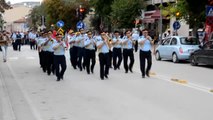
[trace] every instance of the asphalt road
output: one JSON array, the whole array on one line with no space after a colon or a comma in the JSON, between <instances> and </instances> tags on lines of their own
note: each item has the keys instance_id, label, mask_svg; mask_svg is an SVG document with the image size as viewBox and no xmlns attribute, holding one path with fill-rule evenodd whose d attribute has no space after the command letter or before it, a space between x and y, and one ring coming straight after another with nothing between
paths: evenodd
<instances>
[{"instance_id":1,"label":"asphalt road","mask_svg":"<svg viewBox=\"0 0 213 120\"><path fill-rule=\"evenodd\" d=\"M42 71L38 63L38 55L36 51L29 49L29 46L24 46L21 52L13 51L11 47L9 48L8 57L8 62L4 63L0 59L0 120L170 120L212 120L213 118L212 114L213 108L213 92L211 92L213 88L213 80L211 75L213 70L213 68L204 66L198 67L192 67L189 63L185 62L175 64L170 61L157 61L153 60L152 74L151 78L142 79L139 68L139 62L138 53L135 53L135 62L133 70L135 72L131 73L125 74L123 69L116 71L110 69L109 79L105 80L100 80L99 75L99 66L98 59L95 68L95 74L87 75L85 71L73 70L69 62L69 55L67 55L67 65L68 67L63 80L64 81L56 82L56 77L52 75L48 76L44 73Z\"/></svg>"}]
</instances>

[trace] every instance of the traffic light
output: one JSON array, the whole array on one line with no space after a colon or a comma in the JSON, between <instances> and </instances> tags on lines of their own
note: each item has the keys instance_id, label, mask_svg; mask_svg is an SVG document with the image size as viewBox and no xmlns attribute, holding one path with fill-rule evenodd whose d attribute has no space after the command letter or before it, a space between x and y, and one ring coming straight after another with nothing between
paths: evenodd
<instances>
[{"instance_id":1,"label":"traffic light","mask_svg":"<svg viewBox=\"0 0 213 120\"><path fill-rule=\"evenodd\" d=\"M176 16L177 21L180 17L180 12L176 12L175 16L176 14Z\"/></svg>"},{"instance_id":2,"label":"traffic light","mask_svg":"<svg viewBox=\"0 0 213 120\"><path fill-rule=\"evenodd\" d=\"M179 17L180 16L180 12L176 12L176 17Z\"/></svg>"},{"instance_id":3,"label":"traffic light","mask_svg":"<svg viewBox=\"0 0 213 120\"><path fill-rule=\"evenodd\" d=\"M84 19L85 15L85 8L80 8L78 14L79 12L79 19L82 20Z\"/></svg>"},{"instance_id":4,"label":"traffic light","mask_svg":"<svg viewBox=\"0 0 213 120\"><path fill-rule=\"evenodd\" d=\"M85 9L84 8L80 8L79 12L80 10L80 13L84 13Z\"/></svg>"}]
</instances>

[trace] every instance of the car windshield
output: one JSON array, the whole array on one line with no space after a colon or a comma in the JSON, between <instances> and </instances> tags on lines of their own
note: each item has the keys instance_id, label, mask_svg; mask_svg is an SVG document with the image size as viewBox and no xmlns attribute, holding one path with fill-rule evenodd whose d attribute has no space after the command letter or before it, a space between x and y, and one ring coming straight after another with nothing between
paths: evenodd
<instances>
[{"instance_id":1,"label":"car windshield","mask_svg":"<svg viewBox=\"0 0 213 120\"><path fill-rule=\"evenodd\" d=\"M180 40L181 44L186 45L199 45L199 40L197 38L191 37L190 38L186 37L181 37Z\"/></svg>"}]
</instances>

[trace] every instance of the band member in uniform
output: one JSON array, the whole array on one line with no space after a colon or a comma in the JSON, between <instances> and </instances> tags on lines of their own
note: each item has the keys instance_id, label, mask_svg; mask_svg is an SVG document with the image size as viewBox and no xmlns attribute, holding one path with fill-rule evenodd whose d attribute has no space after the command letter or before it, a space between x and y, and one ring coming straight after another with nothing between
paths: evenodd
<instances>
[{"instance_id":1,"label":"band member in uniform","mask_svg":"<svg viewBox=\"0 0 213 120\"><path fill-rule=\"evenodd\" d=\"M80 29L80 36L79 34L76 38L76 42L78 45L78 60L77 61L78 67L80 70L81 72L82 70L82 63L84 62L82 62L84 55L84 47L83 49L84 45L83 47L84 41L84 33L83 35L84 30L82 29Z\"/></svg>"},{"instance_id":2,"label":"band member in uniform","mask_svg":"<svg viewBox=\"0 0 213 120\"><path fill-rule=\"evenodd\" d=\"M125 73L128 73L128 71L133 72L132 70L134 62L133 45L134 47L135 42L132 38L131 32L132 31L128 30L125 32L126 36L125 35L122 42L123 46L123 53L124 65ZM130 62L128 66L128 57L130 58Z\"/></svg>"},{"instance_id":3,"label":"band member in uniform","mask_svg":"<svg viewBox=\"0 0 213 120\"><path fill-rule=\"evenodd\" d=\"M49 75L51 74L51 71L54 75L54 53L53 53L54 51L52 47L53 43L55 42L53 38L52 37L52 33L53 32L49 31L46 37L46 41L44 42L45 56L46 59L44 60L46 61L45 64L48 76Z\"/></svg>"},{"instance_id":4,"label":"band member in uniform","mask_svg":"<svg viewBox=\"0 0 213 120\"><path fill-rule=\"evenodd\" d=\"M21 51L21 35L19 31L16 35L16 41L15 41L17 45L19 51Z\"/></svg>"},{"instance_id":5,"label":"band member in uniform","mask_svg":"<svg viewBox=\"0 0 213 120\"><path fill-rule=\"evenodd\" d=\"M44 33L45 32L41 32L39 37L36 38L36 41L38 45L38 49L39 59L40 67L44 70L42 71L46 72L44 68L44 60L45 62L44 57L44 53L42 44L44 43L46 39Z\"/></svg>"},{"instance_id":6,"label":"band member in uniform","mask_svg":"<svg viewBox=\"0 0 213 120\"><path fill-rule=\"evenodd\" d=\"M104 80L104 76L106 78L108 78L109 70L109 44L110 46L109 40L106 36L105 32L102 32L101 35L102 36L97 38L97 44L96 42L98 53L99 51L99 55L100 71L100 76L101 80Z\"/></svg>"},{"instance_id":7,"label":"band member in uniform","mask_svg":"<svg viewBox=\"0 0 213 120\"><path fill-rule=\"evenodd\" d=\"M88 37L86 38L84 43L85 51L85 60L84 58L85 62L86 70L89 75L90 73L90 69L92 73L94 72L94 68L96 60L94 59L96 59L95 48L95 40L93 39L92 32L90 31L87 32ZM91 67L90 64L90 59L92 62Z\"/></svg>"},{"instance_id":8,"label":"band member in uniform","mask_svg":"<svg viewBox=\"0 0 213 120\"><path fill-rule=\"evenodd\" d=\"M66 40L69 44L70 48L69 50L70 58L71 65L72 65L75 70L76 68L76 67L74 55L75 54L73 49L75 41L75 37L76 37L73 30L69 30Z\"/></svg>"},{"instance_id":9,"label":"band member in uniform","mask_svg":"<svg viewBox=\"0 0 213 120\"><path fill-rule=\"evenodd\" d=\"M115 31L114 34L114 38L112 39L113 49L113 62L114 70L119 69L120 69L120 65L122 61L122 49L121 51L122 44L121 46L122 42L122 39L121 41L120 35L118 31ZM118 57L118 62L117 60Z\"/></svg>"},{"instance_id":10,"label":"band member in uniform","mask_svg":"<svg viewBox=\"0 0 213 120\"><path fill-rule=\"evenodd\" d=\"M140 46L140 67L142 75L142 78L145 78L145 74L148 76L146 77L150 77L149 73L152 65L152 57L151 53L152 45L154 45L154 41L152 41L152 39L148 34L148 30L144 29L143 32L143 37L140 38L138 42L138 43ZM147 64L148 64L145 72L145 60L147 60Z\"/></svg>"},{"instance_id":11,"label":"band member in uniform","mask_svg":"<svg viewBox=\"0 0 213 120\"><path fill-rule=\"evenodd\" d=\"M54 55L54 62L56 73L57 81L60 81L62 79L63 81L63 76L66 69L67 68L65 55L65 51L67 47L65 43L62 39L62 35L61 34L57 34L56 37L56 41L53 45ZM61 70L60 68L61 65Z\"/></svg>"}]
</instances>

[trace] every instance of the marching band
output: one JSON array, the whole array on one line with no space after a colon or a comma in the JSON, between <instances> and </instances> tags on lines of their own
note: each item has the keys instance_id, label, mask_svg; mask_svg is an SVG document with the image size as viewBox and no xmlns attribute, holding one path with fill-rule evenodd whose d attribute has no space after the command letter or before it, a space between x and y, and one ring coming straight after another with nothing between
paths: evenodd
<instances>
[{"instance_id":1,"label":"marching band","mask_svg":"<svg viewBox=\"0 0 213 120\"><path fill-rule=\"evenodd\" d=\"M47 73L47 75L51 75L51 73L56 75L57 81L63 80L65 72L67 68L65 52L69 49L70 59L69 59L73 69L78 69L81 71L86 70L87 74L94 73L94 69L96 62L96 52L99 59L100 69L100 80L108 79L109 75L109 71L111 63L112 63L114 70L119 70L123 59L123 66L126 73L133 72L134 61L134 52L137 47L137 42L140 50L140 66L142 78L145 78L145 74L149 78L149 72L151 68L152 61L151 56L151 51L153 43L152 39L148 34L148 30L143 30L143 35L137 37L133 36L132 30L127 30L123 36L121 36L120 32L116 31L111 35L106 32L100 32L99 36L90 31L85 31L84 29L80 29L79 32L74 32L73 30L69 30L64 36L59 33L53 34L53 31L46 31L40 32L38 36L34 38L37 46L38 46L38 53L40 65L43 71ZM0 34L1 38L0 43L1 46L6 45L5 41L4 34ZM148 66L145 71L145 59L147 59ZM3 58L6 62L6 57L4 53Z\"/></svg>"}]
</instances>

